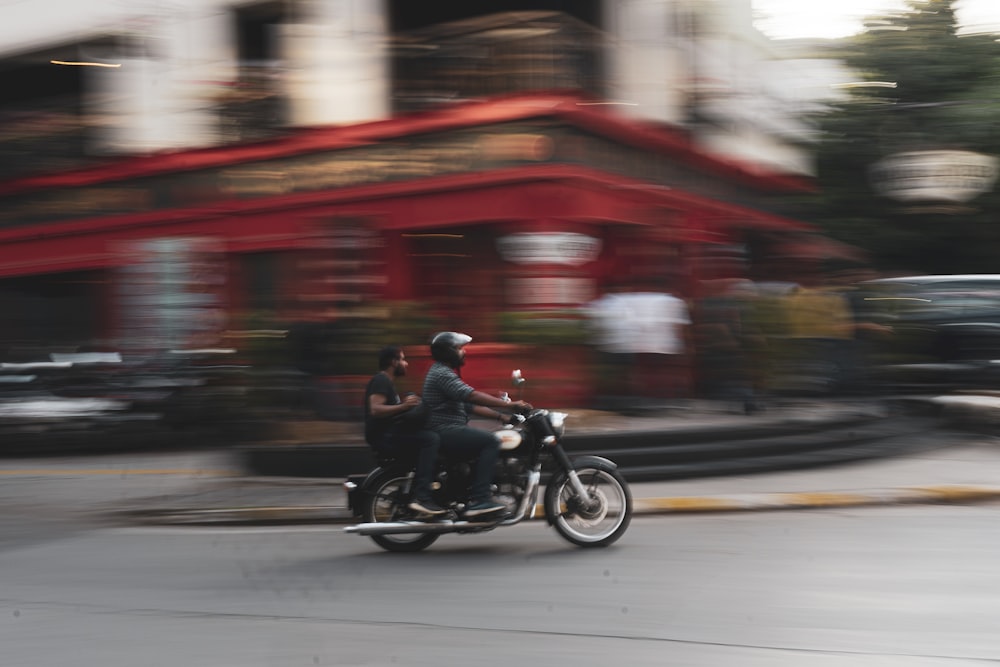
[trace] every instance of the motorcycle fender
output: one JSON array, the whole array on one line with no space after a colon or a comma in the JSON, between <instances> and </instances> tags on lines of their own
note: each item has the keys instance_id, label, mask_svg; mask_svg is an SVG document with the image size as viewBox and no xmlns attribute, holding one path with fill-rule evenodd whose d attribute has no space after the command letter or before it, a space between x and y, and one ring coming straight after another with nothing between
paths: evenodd
<instances>
[{"instance_id":1,"label":"motorcycle fender","mask_svg":"<svg viewBox=\"0 0 1000 667\"><path fill-rule=\"evenodd\" d=\"M367 489L372 480L377 476L381 474L386 470L386 466L377 466L366 475L360 485L361 490Z\"/></svg>"},{"instance_id":2,"label":"motorcycle fender","mask_svg":"<svg viewBox=\"0 0 1000 667\"><path fill-rule=\"evenodd\" d=\"M344 486L347 494L347 507L355 517L361 516L361 509L363 505L364 497L371 481L377 475L381 474L385 469L383 466L378 466L365 475L350 475L347 480Z\"/></svg>"},{"instance_id":3,"label":"motorcycle fender","mask_svg":"<svg viewBox=\"0 0 1000 667\"><path fill-rule=\"evenodd\" d=\"M612 470L617 469L618 465L609 459L599 456L587 455L572 459L573 468L582 467L605 467Z\"/></svg>"}]
</instances>

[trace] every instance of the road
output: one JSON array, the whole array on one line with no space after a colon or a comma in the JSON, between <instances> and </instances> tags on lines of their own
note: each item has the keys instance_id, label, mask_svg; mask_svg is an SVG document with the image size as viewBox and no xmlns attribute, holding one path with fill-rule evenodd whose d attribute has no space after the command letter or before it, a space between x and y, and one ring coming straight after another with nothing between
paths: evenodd
<instances>
[{"instance_id":1,"label":"road","mask_svg":"<svg viewBox=\"0 0 1000 667\"><path fill-rule=\"evenodd\" d=\"M223 451L197 451L149 453L127 453L29 458L4 458L0 463L0 549L62 537L64 532L85 530L101 524L100 513L108 506L128 507L128 500L181 492L207 478L235 474L232 457Z\"/></svg>"},{"instance_id":2,"label":"road","mask_svg":"<svg viewBox=\"0 0 1000 667\"><path fill-rule=\"evenodd\" d=\"M382 553L366 538L342 533L338 527L232 528L109 527L96 524L7 544L0 551L0 641L5 665L28 667L74 664L126 667L146 666L283 667L318 665L594 665L656 665L796 667L974 665L1000 659L999 505L921 506L639 518L619 544L607 550L581 550L570 546L539 522L477 536L446 536L424 553L409 555Z\"/></svg>"}]
</instances>

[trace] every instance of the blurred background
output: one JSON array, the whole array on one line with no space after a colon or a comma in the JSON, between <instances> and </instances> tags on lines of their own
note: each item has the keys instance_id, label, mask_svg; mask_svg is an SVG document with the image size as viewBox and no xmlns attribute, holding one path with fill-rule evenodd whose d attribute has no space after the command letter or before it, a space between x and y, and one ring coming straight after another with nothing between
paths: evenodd
<instances>
[{"instance_id":1,"label":"blurred background","mask_svg":"<svg viewBox=\"0 0 1000 667\"><path fill-rule=\"evenodd\" d=\"M836 9L780 0L487 0L333 0L96 2L38 1L0 3L0 322L0 425L17 439L85 434L157 434L143 442L278 437L281 424L355 421L380 345L402 344L412 364L402 388L419 391L434 331L453 328L474 336L465 378L483 391L504 391L512 368L523 369L535 404L626 411L702 398L750 414L782 394L857 395L992 384L1000 292L989 278L938 285L869 282L881 278L930 274L991 274L1000 245L995 184L1000 143L1000 11L982 0L838 3Z\"/></svg>"}]
</instances>

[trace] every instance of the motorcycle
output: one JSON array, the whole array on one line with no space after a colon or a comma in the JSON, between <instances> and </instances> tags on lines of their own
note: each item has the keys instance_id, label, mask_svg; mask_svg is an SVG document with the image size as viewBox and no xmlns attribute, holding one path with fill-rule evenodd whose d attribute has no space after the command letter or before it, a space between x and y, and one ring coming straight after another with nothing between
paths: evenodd
<instances>
[{"instance_id":1,"label":"motorcycle","mask_svg":"<svg viewBox=\"0 0 1000 667\"><path fill-rule=\"evenodd\" d=\"M540 509L548 523L567 541L581 547L605 547L617 541L626 531L632 515L632 497L628 484L611 459L590 455L571 459L561 444L568 413L533 408L525 413L514 413L510 423L496 432L500 442L500 454L494 475L494 497L506 506L506 511L495 517L472 520L460 519L471 477L469 462L441 457L432 487L435 502L450 510L445 519L422 519L408 507L414 474L412 461L385 459L362 480L350 479L344 484L350 509L364 522L344 528L347 533L368 536L383 549L394 552L417 552L429 547L442 535L487 532L499 527L508 527L536 517ZM537 504L542 482L542 470L547 463L553 469L546 483L541 509ZM511 375L516 386L525 382L518 370Z\"/></svg>"}]
</instances>

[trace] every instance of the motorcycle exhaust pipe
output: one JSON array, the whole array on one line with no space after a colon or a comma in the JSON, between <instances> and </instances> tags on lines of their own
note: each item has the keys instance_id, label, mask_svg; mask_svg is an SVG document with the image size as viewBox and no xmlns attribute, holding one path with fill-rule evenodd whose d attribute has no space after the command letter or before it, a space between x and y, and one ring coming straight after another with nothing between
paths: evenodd
<instances>
[{"instance_id":1,"label":"motorcycle exhaust pipe","mask_svg":"<svg viewBox=\"0 0 1000 667\"><path fill-rule=\"evenodd\" d=\"M498 522L477 522L444 520L433 522L407 521L395 522L377 522L363 523L345 527L343 532L368 536L374 535L443 533L498 526Z\"/></svg>"}]
</instances>

